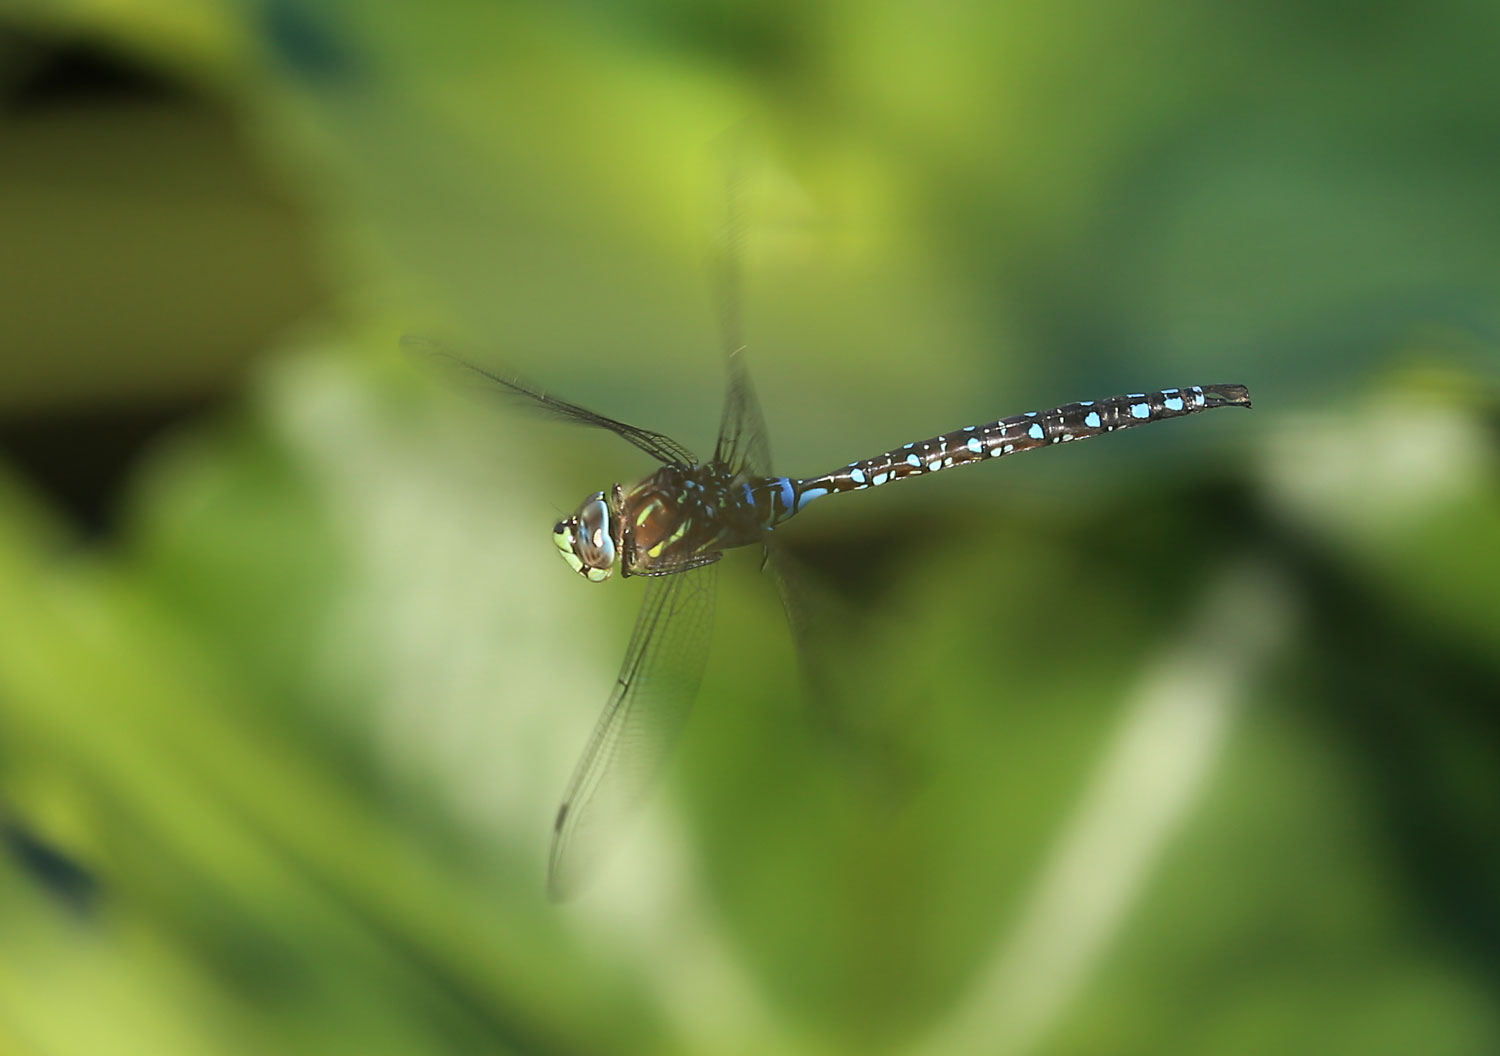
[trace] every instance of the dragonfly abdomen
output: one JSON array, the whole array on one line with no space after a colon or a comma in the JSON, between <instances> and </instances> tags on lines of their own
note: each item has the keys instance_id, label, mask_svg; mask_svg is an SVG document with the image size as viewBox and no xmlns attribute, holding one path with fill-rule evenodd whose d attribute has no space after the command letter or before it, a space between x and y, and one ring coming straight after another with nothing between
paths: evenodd
<instances>
[{"instance_id":1,"label":"dragonfly abdomen","mask_svg":"<svg viewBox=\"0 0 1500 1056\"><path fill-rule=\"evenodd\" d=\"M800 511L810 502L829 494L879 486L897 480L1059 443L1068 442L1224 406L1251 406L1248 389L1241 385L1212 385L1120 395L1101 400L1070 403L1042 412L1030 412L942 434L923 441L914 442L821 476L803 479L769 478L755 494L758 501L764 490L770 527Z\"/></svg>"}]
</instances>

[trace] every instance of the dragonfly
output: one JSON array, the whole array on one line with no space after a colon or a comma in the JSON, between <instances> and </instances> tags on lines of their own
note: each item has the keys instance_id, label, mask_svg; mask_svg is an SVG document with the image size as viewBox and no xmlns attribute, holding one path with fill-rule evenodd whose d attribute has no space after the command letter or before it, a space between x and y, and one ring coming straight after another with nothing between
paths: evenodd
<instances>
[{"instance_id":1,"label":"dragonfly","mask_svg":"<svg viewBox=\"0 0 1500 1056\"><path fill-rule=\"evenodd\" d=\"M771 533L817 500L1223 407L1251 407L1249 390L1240 384L1212 384L1125 394L1022 413L918 440L816 476L798 477L772 475L763 416L745 366L743 345L731 347L727 356L728 382L714 453L706 461L666 435L599 414L474 363L428 338L408 337L402 340L410 352L456 369L471 382L529 403L554 418L611 432L656 460L656 470L630 487L618 482L585 498L574 513L553 526L554 545L573 572L593 583L638 576L647 578L644 597L616 683L571 778L554 820L547 889L554 901L571 897L596 870L611 835L657 785L685 723L706 667L714 606L716 564L728 550L760 544L774 560Z\"/></svg>"}]
</instances>

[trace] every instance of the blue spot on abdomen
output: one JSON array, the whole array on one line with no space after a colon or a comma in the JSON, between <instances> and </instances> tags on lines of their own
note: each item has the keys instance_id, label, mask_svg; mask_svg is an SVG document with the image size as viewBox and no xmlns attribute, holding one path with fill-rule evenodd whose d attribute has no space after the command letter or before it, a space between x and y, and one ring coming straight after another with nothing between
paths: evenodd
<instances>
[{"instance_id":1,"label":"blue spot on abdomen","mask_svg":"<svg viewBox=\"0 0 1500 1056\"><path fill-rule=\"evenodd\" d=\"M820 487L806 489L797 496L796 503L796 511L800 511L806 504L828 494L828 489Z\"/></svg>"}]
</instances>

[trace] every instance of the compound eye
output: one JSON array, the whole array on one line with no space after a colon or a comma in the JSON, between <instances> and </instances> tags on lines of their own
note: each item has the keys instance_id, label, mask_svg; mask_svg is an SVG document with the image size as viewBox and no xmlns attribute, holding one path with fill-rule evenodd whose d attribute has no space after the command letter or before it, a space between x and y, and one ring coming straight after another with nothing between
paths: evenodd
<instances>
[{"instance_id":1,"label":"compound eye","mask_svg":"<svg viewBox=\"0 0 1500 1056\"><path fill-rule=\"evenodd\" d=\"M574 544L577 554L587 568L607 573L612 569L616 559L616 550L611 528L611 513L601 493L586 501L580 509L577 517L578 525L577 537Z\"/></svg>"},{"instance_id":2,"label":"compound eye","mask_svg":"<svg viewBox=\"0 0 1500 1056\"><path fill-rule=\"evenodd\" d=\"M586 500L574 516L554 525L554 542L563 557L574 571L594 582L602 582L610 577L617 555L616 545L612 531L612 514L602 492L597 492Z\"/></svg>"}]
</instances>

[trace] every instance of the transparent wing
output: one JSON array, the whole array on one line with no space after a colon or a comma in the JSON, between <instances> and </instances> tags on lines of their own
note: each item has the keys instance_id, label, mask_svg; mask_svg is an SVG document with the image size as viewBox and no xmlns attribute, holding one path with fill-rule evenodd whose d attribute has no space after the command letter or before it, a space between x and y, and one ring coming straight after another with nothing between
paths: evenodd
<instances>
[{"instance_id":1,"label":"transparent wing","mask_svg":"<svg viewBox=\"0 0 1500 1056\"><path fill-rule=\"evenodd\" d=\"M763 416L746 367L742 323L741 298L745 245L742 205L744 194L744 162L743 129L728 134L724 218L712 255L710 270L715 280L715 294L728 375L725 399L715 451L715 461L736 471L756 475L769 475L771 460Z\"/></svg>"},{"instance_id":2,"label":"transparent wing","mask_svg":"<svg viewBox=\"0 0 1500 1056\"><path fill-rule=\"evenodd\" d=\"M735 471L751 475L770 475L771 457L762 411L745 367L743 346L731 350L728 356L729 380L716 448L715 459Z\"/></svg>"},{"instance_id":3,"label":"transparent wing","mask_svg":"<svg viewBox=\"0 0 1500 1056\"><path fill-rule=\"evenodd\" d=\"M711 564L690 571L650 578L618 681L571 780L555 820L548 879L549 894L555 901L571 897L592 875L622 824L659 781L672 749L686 721L705 668L710 644L717 569Z\"/></svg>"},{"instance_id":4,"label":"transparent wing","mask_svg":"<svg viewBox=\"0 0 1500 1056\"><path fill-rule=\"evenodd\" d=\"M402 347L414 357L428 363L453 379L459 387L479 390L486 394L502 395L530 401L531 406L553 417L576 424L609 430L661 462L690 465L698 461L690 451L664 434L635 427L549 395L517 379L499 375L479 366L450 350L437 340L422 336L407 335L401 338Z\"/></svg>"},{"instance_id":5,"label":"transparent wing","mask_svg":"<svg viewBox=\"0 0 1500 1056\"><path fill-rule=\"evenodd\" d=\"M743 216L745 156L743 129L729 134L724 221L712 264L728 380L715 458L736 471L749 475L770 476L772 461L762 409L749 376L742 333L741 296L745 247ZM824 667L835 630L857 624L855 616L826 584L815 581L792 551L766 538L762 567L776 587L797 651L804 694L816 728L831 733L836 740L853 740L844 733L849 724L837 705L838 694Z\"/></svg>"},{"instance_id":6,"label":"transparent wing","mask_svg":"<svg viewBox=\"0 0 1500 1056\"><path fill-rule=\"evenodd\" d=\"M715 453L716 460L745 475L769 476L772 471L772 459L761 405L750 380L746 360L741 307L745 245L743 214L745 156L744 129L729 133L726 144L726 186L723 222L711 261L727 374L727 387ZM763 570L770 576L778 592L798 653L808 701L823 699L822 687L812 655L811 632L818 617L806 576L792 556L767 538L764 544Z\"/></svg>"}]
</instances>

